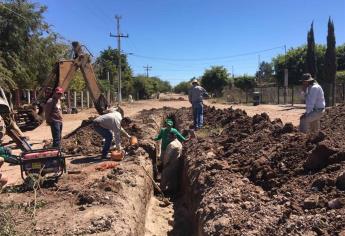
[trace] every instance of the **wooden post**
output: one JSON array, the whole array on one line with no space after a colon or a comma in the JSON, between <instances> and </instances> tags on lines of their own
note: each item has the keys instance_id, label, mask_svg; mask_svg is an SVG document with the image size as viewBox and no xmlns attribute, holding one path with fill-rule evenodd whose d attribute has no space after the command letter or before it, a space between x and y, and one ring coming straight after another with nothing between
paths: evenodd
<instances>
[{"instance_id":1,"label":"wooden post","mask_svg":"<svg viewBox=\"0 0 345 236\"><path fill-rule=\"evenodd\" d=\"M343 88L343 101L345 101L345 83L341 84L344 86L342 86Z\"/></svg>"},{"instance_id":2,"label":"wooden post","mask_svg":"<svg viewBox=\"0 0 345 236\"><path fill-rule=\"evenodd\" d=\"M77 94L75 90L74 93L74 108L77 108Z\"/></svg>"},{"instance_id":3,"label":"wooden post","mask_svg":"<svg viewBox=\"0 0 345 236\"><path fill-rule=\"evenodd\" d=\"M70 114L71 114L71 97L70 90L68 90L67 95L67 105L68 109L67 107L67 113Z\"/></svg>"},{"instance_id":4,"label":"wooden post","mask_svg":"<svg viewBox=\"0 0 345 236\"><path fill-rule=\"evenodd\" d=\"M27 103L30 104L31 104L31 97L30 90L26 90L27 94Z\"/></svg>"},{"instance_id":5,"label":"wooden post","mask_svg":"<svg viewBox=\"0 0 345 236\"><path fill-rule=\"evenodd\" d=\"M280 99L279 86L277 86L277 90L278 100L278 106L280 103Z\"/></svg>"},{"instance_id":6,"label":"wooden post","mask_svg":"<svg viewBox=\"0 0 345 236\"><path fill-rule=\"evenodd\" d=\"M83 109L84 105L84 93L85 92L81 91L81 109Z\"/></svg>"},{"instance_id":7,"label":"wooden post","mask_svg":"<svg viewBox=\"0 0 345 236\"><path fill-rule=\"evenodd\" d=\"M292 105L293 107L294 105L294 87L292 84L292 92L291 90L292 102L291 101Z\"/></svg>"},{"instance_id":8,"label":"wooden post","mask_svg":"<svg viewBox=\"0 0 345 236\"><path fill-rule=\"evenodd\" d=\"M88 90L86 91L87 101L87 108L90 108L90 95Z\"/></svg>"}]
</instances>

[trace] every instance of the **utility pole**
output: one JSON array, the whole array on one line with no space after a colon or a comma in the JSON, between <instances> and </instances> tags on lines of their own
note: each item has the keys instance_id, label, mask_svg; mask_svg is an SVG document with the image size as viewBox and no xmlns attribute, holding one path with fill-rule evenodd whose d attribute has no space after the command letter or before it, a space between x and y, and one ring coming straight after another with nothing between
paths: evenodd
<instances>
[{"instance_id":1,"label":"utility pole","mask_svg":"<svg viewBox=\"0 0 345 236\"><path fill-rule=\"evenodd\" d=\"M122 102L122 97L121 86L122 88L121 79L121 38L128 38L128 34L126 35L121 34L120 31L120 22L121 16L116 15L115 18L117 22L117 35L114 35L110 33L110 37L115 37L117 38L118 54L119 54L118 57L118 103L121 104Z\"/></svg>"},{"instance_id":2,"label":"utility pole","mask_svg":"<svg viewBox=\"0 0 345 236\"><path fill-rule=\"evenodd\" d=\"M146 72L146 76L148 79L149 76L148 71L152 69L152 66L147 65L147 66L142 67L145 68Z\"/></svg>"},{"instance_id":3,"label":"utility pole","mask_svg":"<svg viewBox=\"0 0 345 236\"><path fill-rule=\"evenodd\" d=\"M286 45L284 45L284 53L285 51L284 58L284 62L285 66L284 73L284 95L283 93L284 97L284 104L288 103L287 102L288 88L288 71L287 66L286 49Z\"/></svg>"}]
</instances>

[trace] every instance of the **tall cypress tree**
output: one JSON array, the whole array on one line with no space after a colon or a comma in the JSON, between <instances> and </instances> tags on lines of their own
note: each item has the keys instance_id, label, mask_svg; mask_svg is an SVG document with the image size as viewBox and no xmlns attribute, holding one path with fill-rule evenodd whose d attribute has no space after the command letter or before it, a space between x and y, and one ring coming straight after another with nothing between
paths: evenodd
<instances>
[{"instance_id":1,"label":"tall cypress tree","mask_svg":"<svg viewBox=\"0 0 345 236\"><path fill-rule=\"evenodd\" d=\"M335 102L336 80L336 71L337 67L336 56L336 42L334 30L334 24L330 17L328 23L328 24L327 47L325 55L325 79L326 83L330 85L331 83L332 92L331 90L332 97L330 105L334 106L336 101ZM329 101L330 97L328 97Z\"/></svg>"},{"instance_id":2,"label":"tall cypress tree","mask_svg":"<svg viewBox=\"0 0 345 236\"><path fill-rule=\"evenodd\" d=\"M312 22L310 30L307 35L307 45L306 64L306 71L312 75L314 79L315 77L316 79L317 70L316 63L315 48L315 44L313 26L313 22Z\"/></svg>"}]
</instances>

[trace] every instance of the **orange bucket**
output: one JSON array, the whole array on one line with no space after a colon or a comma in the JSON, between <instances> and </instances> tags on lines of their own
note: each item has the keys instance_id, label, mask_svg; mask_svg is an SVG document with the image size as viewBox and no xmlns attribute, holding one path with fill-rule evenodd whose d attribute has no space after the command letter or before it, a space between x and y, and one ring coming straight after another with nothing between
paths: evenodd
<instances>
[{"instance_id":1,"label":"orange bucket","mask_svg":"<svg viewBox=\"0 0 345 236\"><path fill-rule=\"evenodd\" d=\"M133 136L131 136L130 141L130 145L133 145L131 146L138 144L138 140L137 137Z\"/></svg>"},{"instance_id":2,"label":"orange bucket","mask_svg":"<svg viewBox=\"0 0 345 236\"><path fill-rule=\"evenodd\" d=\"M121 161L124 157L124 153L122 151L114 150L115 151L111 151L111 154L110 159L114 161Z\"/></svg>"}]
</instances>

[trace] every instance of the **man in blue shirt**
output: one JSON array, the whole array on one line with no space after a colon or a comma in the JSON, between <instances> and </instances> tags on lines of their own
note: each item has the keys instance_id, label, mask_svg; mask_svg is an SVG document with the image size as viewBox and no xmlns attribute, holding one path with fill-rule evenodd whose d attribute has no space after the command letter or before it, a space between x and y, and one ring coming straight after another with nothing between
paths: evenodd
<instances>
[{"instance_id":1,"label":"man in blue shirt","mask_svg":"<svg viewBox=\"0 0 345 236\"><path fill-rule=\"evenodd\" d=\"M325 101L323 89L321 87L309 73L305 73L307 74L303 74L303 89L305 93L306 111L300 118L300 131L306 133L317 133L320 129L320 120L325 109Z\"/></svg>"}]
</instances>

